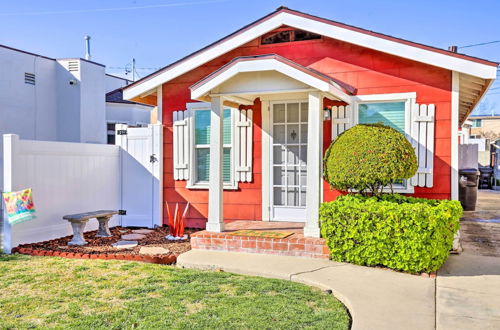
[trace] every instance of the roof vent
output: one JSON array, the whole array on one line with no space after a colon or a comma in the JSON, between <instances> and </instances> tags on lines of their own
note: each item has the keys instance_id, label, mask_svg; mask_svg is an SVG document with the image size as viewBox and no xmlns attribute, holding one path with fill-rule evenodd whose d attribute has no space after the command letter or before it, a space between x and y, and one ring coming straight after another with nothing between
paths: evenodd
<instances>
[{"instance_id":1,"label":"roof vent","mask_svg":"<svg viewBox=\"0 0 500 330\"><path fill-rule=\"evenodd\" d=\"M450 46L448 47L448 51L452 52L457 53L458 49L459 48L455 45Z\"/></svg>"},{"instance_id":2,"label":"roof vent","mask_svg":"<svg viewBox=\"0 0 500 330\"><path fill-rule=\"evenodd\" d=\"M35 80L36 78L34 73L25 73L24 75L25 79L25 83L28 84L35 85Z\"/></svg>"},{"instance_id":3,"label":"roof vent","mask_svg":"<svg viewBox=\"0 0 500 330\"><path fill-rule=\"evenodd\" d=\"M79 65L78 61L69 61L68 64L68 70L71 72L79 71Z\"/></svg>"}]
</instances>

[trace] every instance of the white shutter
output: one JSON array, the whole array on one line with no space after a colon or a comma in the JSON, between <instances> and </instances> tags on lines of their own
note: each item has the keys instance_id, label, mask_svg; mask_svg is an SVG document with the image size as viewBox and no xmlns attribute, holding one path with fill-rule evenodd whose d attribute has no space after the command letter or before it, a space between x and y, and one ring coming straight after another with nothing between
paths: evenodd
<instances>
[{"instance_id":1,"label":"white shutter","mask_svg":"<svg viewBox=\"0 0 500 330\"><path fill-rule=\"evenodd\" d=\"M331 138L333 140L339 135L348 129L352 127L352 107L349 105L345 106L332 106L331 113L332 111L332 134Z\"/></svg>"},{"instance_id":2,"label":"white shutter","mask_svg":"<svg viewBox=\"0 0 500 330\"><path fill-rule=\"evenodd\" d=\"M236 120L235 127L236 125L234 150L235 154L235 169L236 181L241 182L252 182L252 149L253 145L252 134L253 125L252 120L253 111L249 109L250 110L240 110L236 111Z\"/></svg>"},{"instance_id":3,"label":"white shutter","mask_svg":"<svg viewBox=\"0 0 500 330\"><path fill-rule=\"evenodd\" d=\"M173 166L174 180L189 180L189 137L190 139L189 130L189 111L173 111Z\"/></svg>"},{"instance_id":4,"label":"white shutter","mask_svg":"<svg viewBox=\"0 0 500 330\"><path fill-rule=\"evenodd\" d=\"M433 187L433 171L434 149L435 104L427 104L412 104L411 118L412 122L411 137L411 141L416 153L418 164L417 174L411 178L411 183L413 186L426 187Z\"/></svg>"}]
</instances>

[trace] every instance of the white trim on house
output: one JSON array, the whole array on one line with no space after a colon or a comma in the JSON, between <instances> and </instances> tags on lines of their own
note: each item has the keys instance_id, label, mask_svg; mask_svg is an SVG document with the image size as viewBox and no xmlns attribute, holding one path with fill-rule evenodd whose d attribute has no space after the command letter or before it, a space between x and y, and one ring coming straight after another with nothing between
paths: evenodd
<instances>
[{"instance_id":1,"label":"white trim on house","mask_svg":"<svg viewBox=\"0 0 500 330\"><path fill-rule=\"evenodd\" d=\"M387 39L335 25L329 23L319 19L314 19L288 12L279 12L246 29L211 46L206 49L179 62L150 78L124 89L124 98L129 99L146 94L151 90L230 51L279 27L285 25L315 33L328 37L375 50L409 59L419 62L467 74L485 79L495 79L497 70L495 66L485 64L463 58L453 56L392 40Z\"/></svg>"},{"instance_id":2,"label":"white trim on house","mask_svg":"<svg viewBox=\"0 0 500 330\"><path fill-rule=\"evenodd\" d=\"M226 70L210 79L208 79L198 85L193 86L191 90L191 99L199 99L203 96L210 93L210 91L240 73L266 71L276 71L291 78L310 86L316 90L328 93L345 102L350 103L352 98L345 93L339 85L332 81L328 82L317 78L312 75L291 66L285 63L272 58L267 59L259 59L247 61L241 61L232 65ZM269 92L278 92L282 93L282 90Z\"/></svg>"},{"instance_id":3,"label":"white trim on house","mask_svg":"<svg viewBox=\"0 0 500 330\"><path fill-rule=\"evenodd\" d=\"M459 177L458 173L459 161L459 140L458 136L459 126L459 109L460 101L459 103L460 74L454 70L452 73L451 105L451 200L458 200L458 191Z\"/></svg>"},{"instance_id":4,"label":"white trim on house","mask_svg":"<svg viewBox=\"0 0 500 330\"><path fill-rule=\"evenodd\" d=\"M261 156L262 160L262 164L261 168L262 174L262 221L271 221L271 208L270 203L271 195L270 169L271 145L272 138L271 133L271 122L270 101L264 100L261 104L262 132L262 152Z\"/></svg>"}]
</instances>

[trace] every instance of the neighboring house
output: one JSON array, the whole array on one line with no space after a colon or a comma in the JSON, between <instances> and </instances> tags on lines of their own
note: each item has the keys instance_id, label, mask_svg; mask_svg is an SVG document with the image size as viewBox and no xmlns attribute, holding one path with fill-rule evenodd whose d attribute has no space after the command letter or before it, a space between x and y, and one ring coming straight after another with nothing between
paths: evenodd
<instances>
[{"instance_id":1,"label":"neighboring house","mask_svg":"<svg viewBox=\"0 0 500 330\"><path fill-rule=\"evenodd\" d=\"M135 104L121 107L115 102L107 102L106 93L129 84L129 80L106 74L104 65L80 58L56 59L0 45L0 138L4 134L18 134L21 139L30 140L59 141L103 144L108 142L107 123L114 123L118 122L133 125L149 123L149 114L145 112L152 107ZM3 189L3 141L0 141L0 193ZM3 203L0 203L0 221L2 217Z\"/></svg>"},{"instance_id":2,"label":"neighboring house","mask_svg":"<svg viewBox=\"0 0 500 330\"><path fill-rule=\"evenodd\" d=\"M478 162L483 166L491 166L491 144L500 139L500 112L491 111L490 114L486 114L484 112L474 113L468 117L468 122L470 122L469 129L469 138L468 143L478 145Z\"/></svg>"},{"instance_id":3,"label":"neighboring house","mask_svg":"<svg viewBox=\"0 0 500 330\"><path fill-rule=\"evenodd\" d=\"M152 106L129 101L123 99L123 89L120 87L107 93L106 94L106 111L107 133L107 144L115 144L115 124L125 124L131 127L140 127L147 126L151 121L151 117L153 108Z\"/></svg>"},{"instance_id":4,"label":"neighboring house","mask_svg":"<svg viewBox=\"0 0 500 330\"><path fill-rule=\"evenodd\" d=\"M322 177L323 152L338 134L358 123L383 122L406 134L415 147L419 163L417 176L398 185L396 191L426 198L458 199L458 130L496 77L497 63L396 38L280 7L276 11L214 43L124 88L124 99L158 106L158 118L164 125L163 202L185 204L189 202L188 226L205 227L210 231L222 231L226 220L298 221L305 223L305 236L319 237L318 212L321 202L335 199L341 192L331 190Z\"/></svg>"}]
</instances>

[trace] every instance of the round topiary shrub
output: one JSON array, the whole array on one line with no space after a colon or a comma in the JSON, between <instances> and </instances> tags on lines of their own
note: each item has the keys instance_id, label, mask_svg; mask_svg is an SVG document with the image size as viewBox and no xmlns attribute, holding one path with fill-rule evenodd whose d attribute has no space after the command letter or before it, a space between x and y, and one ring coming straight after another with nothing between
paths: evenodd
<instances>
[{"instance_id":1,"label":"round topiary shrub","mask_svg":"<svg viewBox=\"0 0 500 330\"><path fill-rule=\"evenodd\" d=\"M389 186L401 179L407 179L415 175L418 166L414 149L404 135L391 127L380 124L360 124L351 128L340 135L332 142L325 155L324 162L324 171L325 179L333 188L344 191L356 190L364 195L371 193L375 195L381 194L384 187Z\"/></svg>"}]
</instances>

